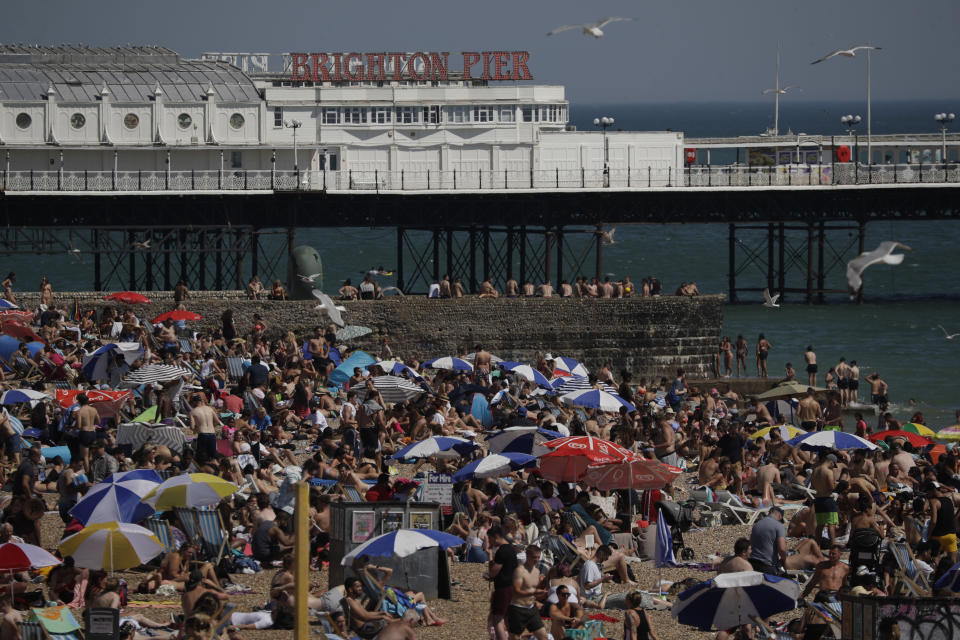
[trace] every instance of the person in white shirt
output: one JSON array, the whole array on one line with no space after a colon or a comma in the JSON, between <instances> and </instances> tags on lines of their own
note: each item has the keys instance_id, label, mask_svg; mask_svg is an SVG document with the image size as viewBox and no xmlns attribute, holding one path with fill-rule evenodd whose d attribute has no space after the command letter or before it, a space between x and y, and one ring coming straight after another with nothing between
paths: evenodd
<instances>
[{"instance_id":1,"label":"person in white shirt","mask_svg":"<svg viewBox=\"0 0 960 640\"><path fill-rule=\"evenodd\" d=\"M582 602L582 607L604 608L605 600L602 587L603 583L613 580L612 574L604 574L599 567L610 557L610 549L604 544L597 549L594 559L586 560L581 569L579 579Z\"/></svg>"}]
</instances>

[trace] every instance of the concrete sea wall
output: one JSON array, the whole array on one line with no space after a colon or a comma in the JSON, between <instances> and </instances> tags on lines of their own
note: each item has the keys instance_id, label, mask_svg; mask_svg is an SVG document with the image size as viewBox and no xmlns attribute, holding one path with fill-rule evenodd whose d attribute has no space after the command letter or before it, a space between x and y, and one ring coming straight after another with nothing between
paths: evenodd
<instances>
[{"instance_id":1,"label":"concrete sea wall","mask_svg":"<svg viewBox=\"0 0 960 640\"><path fill-rule=\"evenodd\" d=\"M539 353L549 352L576 358L593 370L610 361L617 371L624 368L637 375L673 377L677 367L683 367L691 378L712 377L714 353L720 341L724 296L636 298L579 300L554 298L484 299L469 297L458 300L428 299L418 295L374 301L343 302L345 322L373 328L373 333L352 343L375 353L379 337L388 336L395 355L425 358L454 354L479 344L504 359L532 362ZM249 301L239 292L205 292L189 299L186 307L204 316L195 328L219 327L221 313L232 307L239 332L248 333L254 312L259 314L269 327L268 337L279 336L281 331L294 330L299 336L328 321L325 314L315 309L315 301ZM147 320L174 307L170 292L150 292L151 304L133 306L138 316ZM72 309L73 297L80 299L81 307L127 306L104 301L99 293L58 294L54 302ZM37 301L36 295L27 294L24 299L33 306Z\"/></svg>"}]
</instances>

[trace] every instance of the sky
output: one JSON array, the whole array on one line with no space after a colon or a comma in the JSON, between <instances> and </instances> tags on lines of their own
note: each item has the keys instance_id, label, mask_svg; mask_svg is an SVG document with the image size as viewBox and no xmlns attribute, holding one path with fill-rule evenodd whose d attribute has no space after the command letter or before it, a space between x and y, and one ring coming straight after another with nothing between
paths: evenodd
<instances>
[{"instance_id":1,"label":"sky","mask_svg":"<svg viewBox=\"0 0 960 640\"><path fill-rule=\"evenodd\" d=\"M776 0L670 0L662 2L559 0L446 0L374 0L329 2L320 0L173 0L145 1L89 0L82 2L5 2L0 29L0 42L38 44L82 43L99 46L153 44L169 47L190 58L205 51L258 52L497 51L528 50L531 55L529 67L537 83L566 85L568 99L575 103L750 102L770 99L760 92L774 85L777 42L782 46L781 85L797 85L803 90L789 95L790 100L818 102L862 99L866 93L866 57L836 58L814 66L810 62L833 50L868 43L884 48L872 54L872 100L941 99L955 101L960 112L960 85L957 81L955 33L960 17L960 3L955 0L894 1L888 0L810 0L787 2ZM547 37L546 32L560 25L593 21L606 16L634 17L637 21L609 24L598 40L573 30Z\"/></svg>"}]
</instances>

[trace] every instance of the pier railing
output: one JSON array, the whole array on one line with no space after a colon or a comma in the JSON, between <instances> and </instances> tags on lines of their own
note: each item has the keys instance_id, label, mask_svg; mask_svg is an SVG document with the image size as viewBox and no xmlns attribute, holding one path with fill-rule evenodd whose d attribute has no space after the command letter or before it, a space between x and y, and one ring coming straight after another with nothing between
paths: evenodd
<instances>
[{"instance_id":1,"label":"pier railing","mask_svg":"<svg viewBox=\"0 0 960 640\"><path fill-rule=\"evenodd\" d=\"M960 164L874 164L837 163L828 165L730 166L695 165L683 168L590 169L506 170L427 170L251 171L0 171L0 188L8 192L99 192L282 191L303 190L384 192L407 191L498 191L526 189L550 191L609 188L619 190L658 188L829 187L833 186L938 183L960 183Z\"/></svg>"}]
</instances>

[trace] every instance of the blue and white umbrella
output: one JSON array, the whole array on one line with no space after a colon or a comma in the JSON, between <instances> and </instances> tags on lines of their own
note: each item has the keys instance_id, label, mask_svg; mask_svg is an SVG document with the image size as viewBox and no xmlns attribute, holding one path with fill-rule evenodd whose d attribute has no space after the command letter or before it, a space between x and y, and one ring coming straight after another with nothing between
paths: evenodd
<instances>
[{"instance_id":1,"label":"blue and white umbrella","mask_svg":"<svg viewBox=\"0 0 960 640\"><path fill-rule=\"evenodd\" d=\"M595 388L587 377L564 377L560 376L550 381L552 387L557 394L564 395L576 391L590 390ZM602 390L612 394L619 395L617 388L605 383L600 383Z\"/></svg>"},{"instance_id":2,"label":"blue and white umbrella","mask_svg":"<svg viewBox=\"0 0 960 640\"><path fill-rule=\"evenodd\" d=\"M4 392L0 398L0 404L7 405L30 402L31 403L52 399L48 394L30 389L14 389Z\"/></svg>"},{"instance_id":3,"label":"blue and white umbrella","mask_svg":"<svg viewBox=\"0 0 960 640\"><path fill-rule=\"evenodd\" d=\"M0 299L0 310L20 309L18 305L5 299Z\"/></svg>"},{"instance_id":4,"label":"blue and white umbrella","mask_svg":"<svg viewBox=\"0 0 960 640\"><path fill-rule=\"evenodd\" d=\"M422 549L437 547L444 549L465 545L465 540L451 534L430 529L399 529L388 533L372 538L355 548L343 557L341 562L342 566L349 566L355 558L364 555L376 557L407 557Z\"/></svg>"},{"instance_id":5,"label":"blue and white umbrella","mask_svg":"<svg viewBox=\"0 0 960 640\"><path fill-rule=\"evenodd\" d=\"M416 380L422 380L422 376L412 368L400 361L396 360L388 360L386 361L379 361L364 367L368 370L372 370L373 366L380 366L384 373L389 375L402 376L405 374Z\"/></svg>"},{"instance_id":6,"label":"blue and white umbrella","mask_svg":"<svg viewBox=\"0 0 960 640\"><path fill-rule=\"evenodd\" d=\"M500 362L498 366L507 371L539 386L550 389L552 388L549 379L540 372L529 365L518 362L505 362Z\"/></svg>"},{"instance_id":7,"label":"blue and white umbrella","mask_svg":"<svg viewBox=\"0 0 960 640\"><path fill-rule=\"evenodd\" d=\"M774 614L795 609L797 600L800 596L800 588L796 581L754 571L745 571L720 574L714 578L696 585L680 593L672 608L672 614L680 623L694 626L706 632L712 628L727 629L752 622L752 617L766 618Z\"/></svg>"},{"instance_id":8,"label":"blue and white umbrella","mask_svg":"<svg viewBox=\"0 0 960 640\"><path fill-rule=\"evenodd\" d=\"M433 436L420 441L410 444L394 454L391 459L403 459L426 458L442 452L452 451L462 455L475 449L478 445L470 440L464 438L445 436Z\"/></svg>"},{"instance_id":9,"label":"blue and white umbrella","mask_svg":"<svg viewBox=\"0 0 960 640\"><path fill-rule=\"evenodd\" d=\"M947 589L954 593L960 593L960 563L958 563L953 566L942 576L937 581L934 585L934 589Z\"/></svg>"},{"instance_id":10,"label":"blue and white umbrella","mask_svg":"<svg viewBox=\"0 0 960 640\"><path fill-rule=\"evenodd\" d=\"M560 401L566 404L598 409L599 411L614 412L618 412L623 406L629 411L634 411L635 407L630 403L619 396L600 390L588 390L586 391L577 391L566 394L560 397Z\"/></svg>"},{"instance_id":11,"label":"blue and white umbrella","mask_svg":"<svg viewBox=\"0 0 960 640\"><path fill-rule=\"evenodd\" d=\"M426 361L422 365L423 368L441 369L459 371L472 371L473 367L469 362L463 359L455 357L441 357Z\"/></svg>"},{"instance_id":12,"label":"blue and white umbrella","mask_svg":"<svg viewBox=\"0 0 960 640\"><path fill-rule=\"evenodd\" d=\"M543 442L562 437L562 433L533 426L516 426L507 428L486 438L487 447L491 453L523 453L538 456L551 451L546 447L542 446Z\"/></svg>"},{"instance_id":13,"label":"blue and white umbrella","mask_svg":"<svg viewBox=\"0 0 960 640\"><path fill-rule=\"evenodd\" d=\"M110 379L115 363L116 354L121 352L127 365L131 365L142 356L143 352L140 343L128 342L126 343L110 343L83 357L82 371L89 380L93 381Z\"/></svg>"},{"instance_id":14,"label":"blue and white umbrella","mask_svg":"<svg viewBox=\"0 0 960 640\"><path fill-rule=\"evenodd\" d=\"M656 536L656 543L654 563L656 568L669 567L676 567L676 561L673 548L672 536L668 525L663 515L662 510L658 510L658 514Z\"/></svg>"},{"instance_id":15,"label":"blue and white umbrella","mask_svg":"<svg viewBox=\"0 0 960 640\"><path fill-rule=\"evenodd\" d=\"M480 458L469 463L453 475L453 481L458 482L475 478L492 478L507 475L514 470L536 466L537 458L532 455L521 453L506 452L498 454L493 454Z\"/></svg>"},{"instance_id":16,"label":"blue and white umbrella","mask_svg":"<svg viewBox=\"0 0 960 640\"><path fill-rule=\"evenodd\" d=\"M572 358L560 356L554 359L554 369L556 374L563 376L586 377L590 374L588 370L583 364Z\"/></svg>"},{"instance_id":17,"label":"blue and white umbrella","mask_svg":"<svg viewBox=\"0 0 960 640\"><path fill-rule=\"evenodd\" d=\"M798 446L802 449L814 451L828 449L842 450L851 449L858 449L877 450L878 446L863 438L841 431L819 431L799 435L787 441L790 446Z\"/></svg>"},{"instance_id":18,"label":"blue and white umbrella","mask_svg":"<svg viewBox=\"0 0 960 640\"><path fill-rule=\"evenodd\" d=\"M149 469L136 470L112 474L92 487L82 499L70 510L70 514L86 525L95 523L116 522L137 523L154 513L154 507L141 501L142 497L146 495L161 483L162 479L156 471Z\"/></svg>"}]
</instances>

